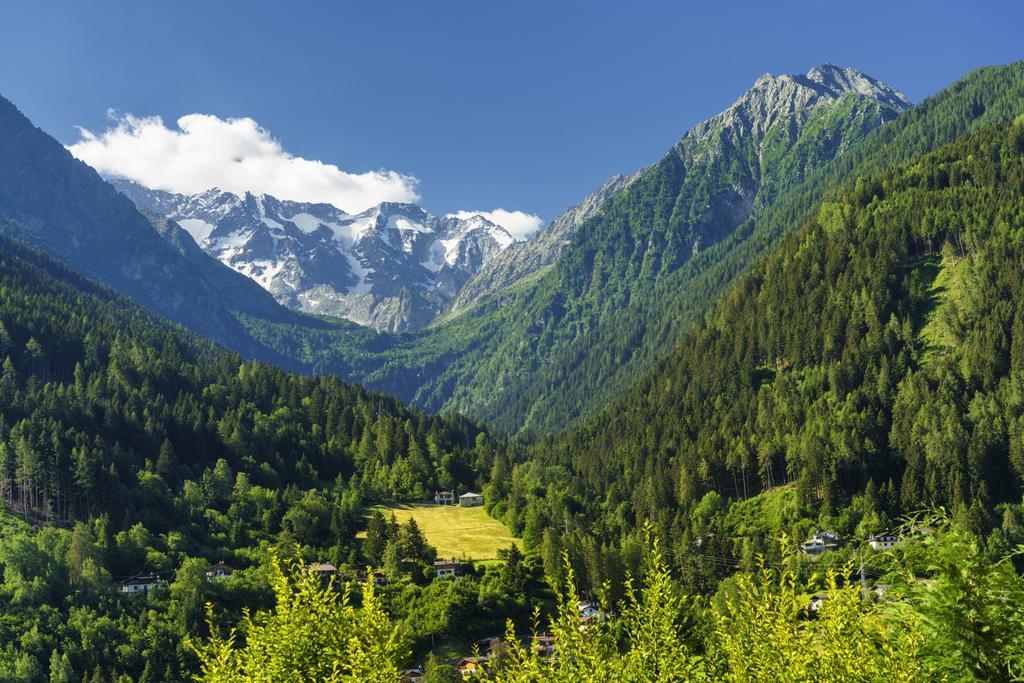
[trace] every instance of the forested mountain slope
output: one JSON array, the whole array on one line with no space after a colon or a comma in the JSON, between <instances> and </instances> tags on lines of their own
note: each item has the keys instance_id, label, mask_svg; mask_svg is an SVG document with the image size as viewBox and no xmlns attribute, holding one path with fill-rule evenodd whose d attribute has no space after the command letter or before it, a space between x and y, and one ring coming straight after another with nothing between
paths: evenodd
<instances>
[{"instance_id":1,"label":"forested mountain slope","mask_svg":"<svg viewBox=\"0 0 1024 683\"><path fill-rule=\"evenodd\" d=\"M276 305L261 288L194 249L176 224L151 216L153 226L172 237L168 246L144 219L89 171L7 105L2 154L13 171L5 176L0 213L16 217L24 228L17 235L164 314L249 356L341 376L433 411L462 410L510 432L540 433L561 428L602 408L657 362L760 254L769 253L779 237L808 219L822 200L860 176L934 148L984 124L1006 121L1024 96L1021 64L981 70L891 121L903 104L897 92L854 71L829 66L795 77L764 77L725 113L695 128L668 155L636 179L622 178L595 205L593 215L569 231L569 243L541 250L541 258L559 252L557 263L523 278L519 266L494 272L462 310L426 330L400 335L378 334L350 323L302 316Z\"/></svg>"},{"instance_id":2,"label":"forested mountain slope","mask_svg":"<svg viewBox=\"0 0 1024 683\"><path fill-rule=\"evenodd\" d=\"M456 315L511 287L557 261L566 247L570 244L581 226L604 210L610 200L642 176L643 170L628 174L619 174L609 179L577 205L568 208L541 232L523 242L517 242L491 260L462 287L448 309L447 316Z\"/></svg>"},{"instance_id":3,"label":"forested mountain slope","mask_svg":"<svg viewBox=\"0 0 1024 683\"><path fill-rule=\"evenodd\" d=\"M461 417L430 417L330 376L314 378L287 373L267 364L248 362L174 327L39 254L4 239L0 244L0 274L4 295L0 305L0 355L4 356L0 390L0 479L6 500L28 518L63 522L108 512L116 529L156 514L161 532L182 523L173 507L160 505L179 493L183 480L198 478L220 460L255 483L278 491L293 485L310 487L356 476L364 494L380 498L424 497L440 485L472 481L470 452L482 430ZM439 468L442 456L458 452L448 471Z\"/></svg>"},{"instance_id":4,"label":"forested mountain slope","mask_svg":"<svg viewBox=\"0 0 1024 683\"><path fill-rule=\"evenodd\" d=\"M998 525L1011 534L1018 516L1003 504L1019 503L1024 489L1024 278L1024 114L1014 123L989 127L924 157L865 179L820 207L815 217L745 276L699 327L687 333L675 350L618 401L563 435L538 441L530 459L512 469L503 463L490 487L504 494L506 520L527 529L525 535L557 549L564 546L596 570L592 582L617 561L615 547L648 518L684 554L702 540L704 553L749 557L754 550L778 546L777 534L809 516L825 527L863 538L902 514L933 506L945 506L979 537ZM725 573L724 566L685 560L680 565L705 576Z\"/></svg>"},{"instance_id":5,"label":"forested mountain slope","mask_svg":"<svg viewBox=\"0 0 1024 683\"><path fill-rule=\"evenodd\" d=\"M734 232L657 280L649 292L633 297L603 323L571 345L535 377L498 416L483 415L500 425L510 424L503 415L530 415L534 433L567 425L566 415L558 406L577 404L583 416L602 407L658 361L733 283L757 259L772 252L778 239L804 222L822 201L842 187L854 185L858 176L871 174L947 143L982 126L1008 121L1024 106L1024 65L1017 63L1010 66L979 70L871 133L830 162L808 172L804 181L790 185L769 205L757 211Z\"/></svg>"},{"instance_id":6,"label":"forested mountain slope","mask_svg":"<svg viewBox=\"0 0 1024 683\"><path fill-rule=\"evenodd\" d=\"M351 340L321 332L257 325L251 329L264 343L289 355L306 352L303 359L325 369L342 368L370 386L394 393L431 410L465 410L511 431L556 429L610 400L645 366L641 363L619 370L636 353L654 356L644 324L679 291L654 294L660 283L719 241L826 162L853 147L867 132L896 117L908 104L900 93L854 70L827 65L798 76L765 76L726 111L691 130L672 150L579 227L553 267L496 294L469 311L420 334L380 341L378 348L362 352ZM623 317L625 311L637 312L642 302L653 302L640 323Z\"/></svg>"},{"instance_id":7,"label":"forested mountain slope","mask_svg":"<svg viewBox=\"0 0 1024 683\"><path fill-rule=\"evenodd\" d=\"M45 678L45 667L96 675L95 680L186 680L195 664L185 636L201 626L205 570L214 562L226 561L242 572L231 590L214 592L219 606L234 621L241 607L265 604L270 589L264 579L265 548L272 542L342 566L359 566L356 532L364 526L364 500L423 499L440 487L479 488L497 445L477 425L459 416L431 417L333 377L299 376L260 362L246 361L161 319L34 250L0 236L0 598L0 679L33 681ZM164 583L157 599L168 606L166 586L172 580L170 611L153 613L153 604L112 593L118 583L135 574L153 574ZM427 552L419 536L415 553ZM18 232L19 226L3 225L4 232Z\"/></svg>"}]
</instances>

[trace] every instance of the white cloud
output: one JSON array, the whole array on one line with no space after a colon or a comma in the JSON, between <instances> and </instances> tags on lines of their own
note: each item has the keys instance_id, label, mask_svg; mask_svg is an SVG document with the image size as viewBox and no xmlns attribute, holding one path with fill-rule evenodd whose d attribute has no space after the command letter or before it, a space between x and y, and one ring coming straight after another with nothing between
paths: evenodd
<instances>
[{"instance_id":1,"label":"white cloud","mask_svg":"<svg viewBox=\"0 0 1024 683\"><path fill-rule=\"evenodd\" d=\"M416 177L385 170L360 173L349 173L334 165L291 155L263 128L250 118L222 119L212 115L192 114L178 118L175 128L167 126L160 117L140 117L110 113L114 126L100 134L79 127L81 139L67 148L73 155L104 174L124 177L151 188L186 194L201 192L213 187L237 193L270 194L282 199L329 203L349 212L358 212L384 201L410 202L419 201Z\"/></svg>"},{"instance_id":2,"label":"white cloud","mask_svg":"<svg viewBox=\"0 0 1024 683\"><path fill-rule=\"evenodd\" d=\"M450 215L463 219L469 218L475 215L479 215L506 229L514 239L519 240L525 239L543 227L543 220L537 215L519 211L510 211L499 208L492 211L472 211L464 210L455 212Z\"/></svg>"}]
</instances>

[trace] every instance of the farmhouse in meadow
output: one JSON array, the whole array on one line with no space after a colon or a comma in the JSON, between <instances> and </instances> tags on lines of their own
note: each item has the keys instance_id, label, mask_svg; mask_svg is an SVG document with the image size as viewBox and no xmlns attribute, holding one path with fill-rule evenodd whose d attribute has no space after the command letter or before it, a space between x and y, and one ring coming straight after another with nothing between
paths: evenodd
<instances>
[{"instance_id":1,"label":"farmhouse in meadow","mask_svg":"<svg viewBox=\"0 0 1024 683\"><path fill-rule=\"evenodd\" d=\"M467 507L482 506L484 501L483 500L483 495L472 492L468 492L459 496L459 504L463 507Z\"/></svg>"},{"instance_id":2,"label":"farmhouse in meadow","mask_svg":"<svg viewBox=\"0 0 1024 683\"><path fill-rule=\"evenodd\" d=\"M437 505L453 505L456 503L457 499L456 495L454 491L438 491L435 495L434 500Z\"/></svg>"}]
</instances>

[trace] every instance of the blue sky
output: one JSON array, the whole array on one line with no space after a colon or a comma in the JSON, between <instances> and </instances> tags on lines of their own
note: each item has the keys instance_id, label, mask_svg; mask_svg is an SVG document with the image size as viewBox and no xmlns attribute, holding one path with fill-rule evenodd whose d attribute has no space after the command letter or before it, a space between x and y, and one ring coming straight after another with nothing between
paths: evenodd
<instances>
[{"instance_id":1,"label":"blue sky","mask_svg":"<svg viewBox=\"0 0 1024 683\"><path fill-rule=\"evenodd\" d=\"M854 66L904 91L915 103L976 67L1024 58L1024 2L836 2L820 0L739 3L518 1L514 2L232 2L41 2L7 3L0 26L0 91L41 127L68 145L79 139L75 125L100 132L114 124L106 115L109 108L142 117L160 116L169 127L183 114L252 118L294 156L334 164L352 174L381 169L414 176L423 206L435 212L502 207L534 213L548 220L616 172L635 169L658 158L689 126L723 109L763 72L795 73L824 62Z\"/></svg>"}]
</instances>

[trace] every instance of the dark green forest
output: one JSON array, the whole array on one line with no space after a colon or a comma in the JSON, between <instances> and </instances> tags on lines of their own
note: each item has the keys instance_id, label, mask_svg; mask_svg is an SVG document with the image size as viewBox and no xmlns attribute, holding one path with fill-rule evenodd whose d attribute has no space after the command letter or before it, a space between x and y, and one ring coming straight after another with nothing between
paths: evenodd
<instances>
[{"instance_id":1,"label":"dark green forest","mask_svg":"<svg viewBox=\"0 0 1024 683\"><path fill-rule=\"evenodd\" d=\"M1024 282L1020 277L1024 263L1024 118L1014 124L991 127L899 168L855 182L747 276L656 369L605 410L566 433L537 440L522 463L496 461L489 487L501 500L494 509L549 559L567 549L577 564L593 569L583 585L599 586L618 565L642 521L649 520L672 547L687 549L702 543L705 555L752 559L759 553L780 557L779 532L798 538L820 527L862 540L915 510L944 506L967 530L1006 551L1022 541L1024 462L1021 447L1024 382ZM682 555L679 568L697 587L711 585L730 569Z\"/></svg>"},{"instance_id":2,"label":"dark green forest","mask_svg":"<svg viewBox=\"0 0 1024 683\"><path fill-rule=\"evenodd\" d=\"M354 538L365 525L364 501L422 499L439 487L479 487L495 453L506 447L461 416L432 417L328 376L300 376L237 357L174 327L33 251L5 239L0 242L0 354L5 358L0 376L0 489L7 512L0 518L0 565L4 574L0 596L0 680L37 680L63 668L94 680L184 680L197 663L183 637L202 628L203 601L211 598L231 621L243 605L257 607L271 600L266 550L270 543L351 570L366 566ZM399 608L405 612L441 605L499 629L512 604L524 600L526 568L517 590L494 586L482 598L474 580L459 592L442 585L420 600L407 593ZM418 568L434 559L414 526L389 529L381 541L397 546L396 574L424 577ZM119 582L138 573L156 573L169 587L147 601L110 594ZM240 571L228 590L209 586L203 576L208 565L225 560ZM450 621L445 615L417 623L425 638L444 635ZM489 600L502 605L496 618L480 606Z\"/></svg>"}]
</instances>

